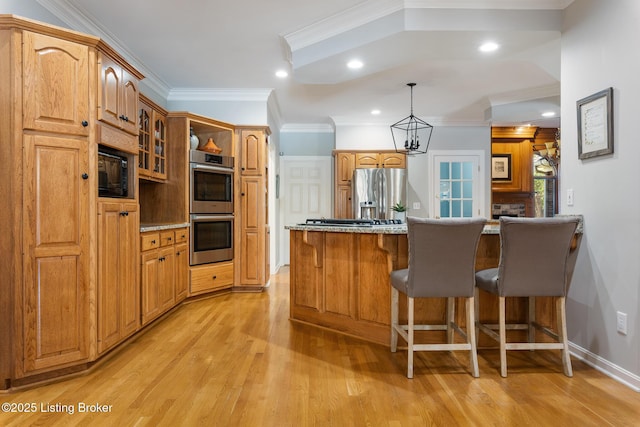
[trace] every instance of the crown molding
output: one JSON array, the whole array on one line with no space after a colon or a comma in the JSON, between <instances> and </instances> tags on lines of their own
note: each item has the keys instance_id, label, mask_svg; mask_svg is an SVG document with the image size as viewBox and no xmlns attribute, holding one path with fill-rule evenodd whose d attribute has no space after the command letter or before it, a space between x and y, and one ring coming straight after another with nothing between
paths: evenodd
<instances>
[{"instance_id":1,"label":"crown molding","mask_svg":"<svg viewBox=\"0 0 640 427\"><path fill-rule=\"evenodd\" d=\"M291 51L295 51L322 41L366 24L395 12L403 9L403 0L375 0L361 3L337 14L333 15L290 33L284 34L282 36L289 46Z\"/></svg>"},{"instance_id":2,"label":"crown molding","mask_svg":"<svg viewBox=\"0 0 640 427\"><path fill-rule=\"evenodd\" d=\"M561 95L561 86L559 82L548 85L531 88L493 95L489 96L489 104L494 107L497 106L517 102L521 102L557 96Z\"/></svg>"},{"instance_id":3,"label":"crown molding","mask_svg":"<svg viewBox=\"0 0 640 427\"><path fill-rule=\"evenodd\" d=\"M291 52L301 49L359 27L399 11L410 9L473 9L478 10L491 9L514 10L563 10L576 0L521 0L517 2L510 0L486 0L482 1L474 0L375 0L362 3L289 33L281 34L281 36L288 45Z\"/></svg>"},{"instance_id":4,"label":"crown molding","mask_svg":"<svg viewBox=\"0 0 640 427\"><path fill-rule=\"evenodd\" d=\"M334 133L335 131L334 125L326 124L319 123L317 124L286 124L281 127L280 132L283 133Z\"/></svg>"},{"instance_id":5,"label":"crown molding","mask_svg":"<svg viewBox=\"0 0 640 427\"><path fill-rule=\"evenodd\" d=\"M170 88L167 83L151 70L114 35L99 23L97 19L85 11L71 4L66 0L35 0L59 19L75 30L98 36L122 56L125 60L142 73L145 77L145 84L159 95L166 98L169 92Z\"/></svg>"},{"instance_id":6,"label":"crown molding","mask_svg":"<svg viewBox=\"0 0 640 427\"><path fill-rule=\"evenodd\" d=\"M482 1L474 0L404 0L404 7L408 9L413 8L431 8L454 9L497 9L520 10L563 10L575 0L521 0L517 1L511 0L486 0Z\"/></svg>"},{"instance_id":7,"label":"crown molding","mask_svg":"<svg viewBox=\"0 0 640 427\"><path fill-rule=\"evenodd\" d=\"M200 88L175 88L170 90L167 99L169 101L248 101L267 102L270 94L274 90L269 88L259 89L222 89Z\"/></svg>"}]
</instances>

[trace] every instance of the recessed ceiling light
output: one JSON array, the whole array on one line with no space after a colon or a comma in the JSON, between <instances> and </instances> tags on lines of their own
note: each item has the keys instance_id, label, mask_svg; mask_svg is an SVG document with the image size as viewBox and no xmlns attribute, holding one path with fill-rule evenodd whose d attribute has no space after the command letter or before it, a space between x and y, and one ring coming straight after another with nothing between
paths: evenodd
<instances>
[{"instance_id":1,"label":"recessed ceiling light","mask_svg":"<svg viewBox=\"0 0 640 427\"><path fill-rule=\"evenodd\" d=\"M548 117L547 118L553 117L555 116L555 112L551 111L546 112L542 113L543 118L544 117Z\"/></svg>"},{"instance_id":2,"label":"recessed ceiling light","mask_svg":"<svg viewBox=\"0 0 640 427\"><path fill-rule=\"evenodd\" d=\"M279 78L286 78L288 76L288 72L284 70L279 70L274 74Z\"/></svg>"},{"instance_id":3,"label":"recessed ceiling light","mask_svg":"<svg viewBox=\"0 0 640 427\"><path fill-rule=\"evenodd\" d=\"M347 64L348 68L353 69L358 69L363 67L363 62L357 59L352 59L354 60L350 60Z\"/></svg>"},{"instance_id":4,"label":"recessed ceiling light","mask_svg":"<svg viewBox=\"0 0 640 427\"><path fill-rule=\"evenodd\" d=\"M491 52L496 51L500 47L497 43L493 42L484 42L478 49L482 52Z\"/></svg>"},{"instance_id":5,"label":"recessed ceiling light","mask_svg":"<svg viewBox=\"0 0 640 427\"><path fill-rule=\"evenodd\" d=\"M378 109L373 109L371 112L372 115L380 115L381 113L382 112Z\"/></svg>"}]
</instances>

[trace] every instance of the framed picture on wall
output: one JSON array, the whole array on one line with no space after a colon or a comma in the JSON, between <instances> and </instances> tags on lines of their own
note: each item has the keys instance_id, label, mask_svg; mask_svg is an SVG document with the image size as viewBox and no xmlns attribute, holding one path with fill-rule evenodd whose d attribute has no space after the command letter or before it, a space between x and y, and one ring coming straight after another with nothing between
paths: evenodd
<instances>
[{"instance_id":1,"label":"framed picture on wall","mask_svg":"<svg viewBox=\"0 0 640 427\"><path fill-rule=\"evenodd\" d=\"M613 153L613 88L609 88L577 101L578 146L579 158L586 159L594 157Z\"/></svg>"},{"instance_id":2,"label":"framed picture on wall","mask_svg":"<svg viewBox=\"0 0 640 427\"><path fill-rule=\"evenodd\" d=\"M491 170L491 174L492 180L497 181L511 181L511 154L493 154L492 157Z\"/></svg>"}]
</instances>

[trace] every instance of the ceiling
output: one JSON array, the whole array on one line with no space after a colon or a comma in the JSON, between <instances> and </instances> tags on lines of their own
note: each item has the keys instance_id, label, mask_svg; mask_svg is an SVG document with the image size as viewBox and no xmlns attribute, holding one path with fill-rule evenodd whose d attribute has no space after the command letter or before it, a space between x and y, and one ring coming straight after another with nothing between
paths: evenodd
<instances>
[{"instance_id":1,"label":"ceiling","mask_svg":"<svg viewBox=\"0 0 640 427\"><path fill-rule=\"evenodd\" d=\"M268 103L271 112L282 129L301 127L331 128L341 124L392 123L408 115L410 107L409 81L417 83L413 95L414 115L435 125L509 125L530 124L546 127L558 127L560 108L560 34L563 10L572 0L275 0L196 0L139 2L126 0L36 0L71 27L102 37L145 74L145 86L165 99L261 99ZM487 54L478 51L479 44L490 40L501 45L497 51ZM348 69L345 64L355 57L365 64L358 70ZM290 75L283 80L274 76L278 69L285 69ZM556 112L555 118L545 119L540 115L547 111ZM373 109L381 110L377 117L370 114Z\"/></svg>"}]
</instances>

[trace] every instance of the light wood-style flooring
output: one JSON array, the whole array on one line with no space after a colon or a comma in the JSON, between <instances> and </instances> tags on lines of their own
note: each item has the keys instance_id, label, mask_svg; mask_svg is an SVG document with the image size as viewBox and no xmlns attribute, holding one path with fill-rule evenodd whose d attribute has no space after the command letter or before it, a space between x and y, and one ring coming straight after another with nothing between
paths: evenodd
<instances>
[{"instance_id":1,"label":"light wood-style flooring","mask_svg":"<svg viewBox=\"0 0 640 427\"><path fill-rule=\"evenodd\" d=\"M147 332L137 337L92 373L46 386L0 395L0 403L36 404L37 412L18 414L0 412L0 426L65 426L69 425L104 426L559 426L637 426L640 422L640 394L574 359L574 378L563 376L558 351L509 352L509 378L500 378L498 350L479 350L480 378L470 377L467 352L417 353L415 359L415 379L406 379L406 351L391 354L388 347L369 343L314 327L290 322L288 269L284 268L271 281L271 287L262 294L230 294L185 304ZM110 413L78 413L81 403L89 405L110 405ZM73 407L75 413L55 412L57 403L61 409Z\"/></svg>"}]
</instances>

